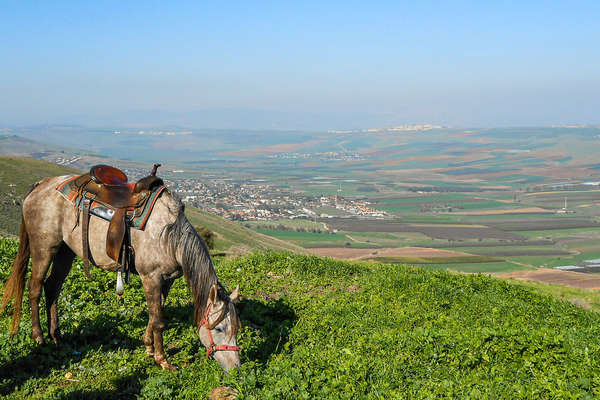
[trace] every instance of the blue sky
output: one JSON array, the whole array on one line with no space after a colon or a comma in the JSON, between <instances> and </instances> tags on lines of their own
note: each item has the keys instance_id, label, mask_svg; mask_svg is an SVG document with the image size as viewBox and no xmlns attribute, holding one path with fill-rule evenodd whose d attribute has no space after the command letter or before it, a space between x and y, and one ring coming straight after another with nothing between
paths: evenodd
<instances>
[{"instance_id":1,"label":"blue sky","mask_svg":"<svg viewBox=\"0 0 600 400\"><path fill-rule=\"evenodd\" d=\"M428 122L457 126L551 125L565 123L600 123L600 6L598 2L486 2L423 1L419 2L228 2L219 5L196 2L9 2L0 2L0 124L24 125L41 123L128 124L178 124L203 127L334 129Z\"/></svg>"}]
</instances>

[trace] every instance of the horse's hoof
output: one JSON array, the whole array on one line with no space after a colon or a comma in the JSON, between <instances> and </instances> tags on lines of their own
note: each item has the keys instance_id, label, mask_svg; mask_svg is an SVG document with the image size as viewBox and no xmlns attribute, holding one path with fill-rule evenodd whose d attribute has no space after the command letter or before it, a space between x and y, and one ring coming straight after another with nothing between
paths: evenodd
<instances>
[{"instance_id":1,"label":"horse's hoof","mask_svg":"<svg viewBox=\"0 0 600 400\"><path fill-rule=\"evenodd\" d=\"M164 360L160 362L156 362L160 365L163 370L175 371L178 368L174 365L170 364L167 360Z\"/></svg>"},{"instance_id":2,"label":"horse's hoof","mask_svg":"<svg viewBox=\"0 0 600 400\"><path fill-rule=\"evenodd\" d=\"M44 339L43 334L35 332L33 332L32 335L32 339L39 345L43 345L44 343Z\"/></svg>"},{"instance_id":3,"label":"horse's hoof","mask_svg":"<svg viewBox=\"0 0 600 400\"><path fill-rule=\"evenodd\" d=\"M234 400L239 392L237 390L230 387L218 387L213 389L209 395L209 399L212 400Z\"/></svg>"},{"instance_id":4,"label":"horse's hoof","mask_svg":"<svg viewBox=\"0 0 600 400\"><path fill-rule=\"evenodd\" d=\"M58 345L60 341L62 336L61 336L60 332L56 331L55 333L50 335L55 345Z\"/></svg>"},{"instance_id":5,"label":"horse's hoof","mask_svg":"<svg viewBox=\"0 0 600 400\"><path fill-rule=\"evenodd\" d=\"M153 346L146 346L146 357L149 358L154 358L154 355Z\"/></svg>"}]
</instances>

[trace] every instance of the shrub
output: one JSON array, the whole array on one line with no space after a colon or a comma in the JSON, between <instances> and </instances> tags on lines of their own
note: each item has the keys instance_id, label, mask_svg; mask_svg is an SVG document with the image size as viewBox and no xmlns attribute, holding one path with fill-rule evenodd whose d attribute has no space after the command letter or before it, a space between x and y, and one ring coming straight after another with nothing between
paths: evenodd
<instances>
[{"instance_id":1,"label":"shrub","mask_svg":"<svg viewBox=\"0 0 600 400\"><path fill-rule=\"evenodd\" d=\"M209 250L210 250L214 249L215 243L215 233L204 227L198 226L195 228L203 240Z\"/></svg>"}]
</instances>

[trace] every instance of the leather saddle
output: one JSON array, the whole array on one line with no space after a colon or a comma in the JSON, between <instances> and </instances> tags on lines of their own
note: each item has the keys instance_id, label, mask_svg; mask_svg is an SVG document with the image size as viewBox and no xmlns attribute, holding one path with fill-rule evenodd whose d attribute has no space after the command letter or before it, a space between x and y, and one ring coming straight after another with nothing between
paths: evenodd
<instances>
[{"instance_id":1,"label":"leather saddle","mask_svg":"<svg viewBox=\"0 0 600 400\"><path fill-rule=\"evenodd\" d=\"M83 204L82 233L83 257L85 273L91 279L89 272L89 242L88 232L90 208L92 201L103 205L115 211L107 229L106 248L107 255L123 268L128 258L128 244L124 241L127 229L127 218L134 215L144 207L150 195L155 188L164 185L163 180L155 175L160 164L155 164L150 174L133 184L128 182L126 174L117 168L107 165L97 165L92 167L89 173L83 175L74 180L71 185L78 192Z\"/></svg>"}]
</instances>

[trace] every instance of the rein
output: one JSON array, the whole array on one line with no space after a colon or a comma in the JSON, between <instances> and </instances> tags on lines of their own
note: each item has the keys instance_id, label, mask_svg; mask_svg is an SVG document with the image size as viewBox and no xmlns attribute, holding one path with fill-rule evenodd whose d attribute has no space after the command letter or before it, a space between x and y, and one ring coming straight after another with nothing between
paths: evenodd
<instances>
[{"instance_id":1,"label":"rein","mask_svg":"<svg viewBox=\"0 0 600 400\"><path fill-rule=\"evenodd\" d=\"M212 303L208 306L203 319L199 322L198 329L198 333L200 333L200 329L203 325L207 325L206 326L208 337L210 344L207 348L207 359L210 359L216 351L240 351L241 347L237 346L225 345L216 345L213 340L212 334L211 333L210 324L208 319L212 308Z\"/></svg>"}]
</instances>

